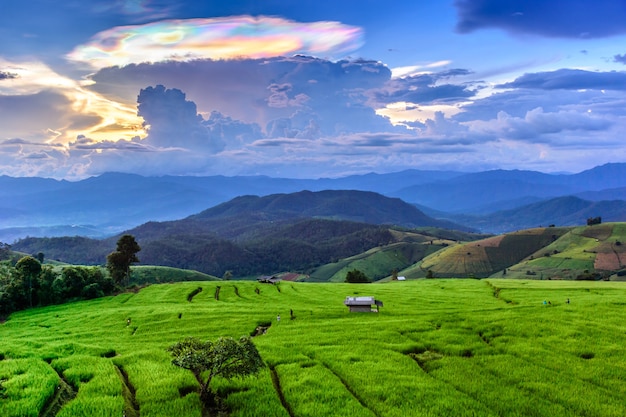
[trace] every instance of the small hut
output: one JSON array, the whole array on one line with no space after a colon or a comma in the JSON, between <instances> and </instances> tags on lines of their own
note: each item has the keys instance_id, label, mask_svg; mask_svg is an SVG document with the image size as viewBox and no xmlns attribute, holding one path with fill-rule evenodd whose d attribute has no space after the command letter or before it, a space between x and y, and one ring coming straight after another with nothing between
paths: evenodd
<instances>
[{"instance_id":1,"label":"small hut","mask_svg":"<svg viewBox=\"0 0 626 417\"><path fill-rule=\"evenodd\" d=\"M353 297L347 296L345 300L344 299L344 304L349 308L350 312L379 312L378 308L383 306L383 302L374 298L375 297L369 296Z\"/></svg>"},{"instance_id":2,"label":"small hut","mask_svg":"<svg viewBox=\"0 0 626 417\"><path fill-rule=\"evenodd\" d=\"M274 276L262 276L257 278L257 281L260 283L276 284L281 281L281 278Z\"/></svg>"}]
</instances>

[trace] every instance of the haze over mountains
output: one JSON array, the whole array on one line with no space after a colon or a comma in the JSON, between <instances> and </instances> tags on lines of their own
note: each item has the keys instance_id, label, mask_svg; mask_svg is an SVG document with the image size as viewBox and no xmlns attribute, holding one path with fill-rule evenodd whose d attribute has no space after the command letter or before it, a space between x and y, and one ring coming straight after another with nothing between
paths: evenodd
<instances>
[{"instance_id":1,"label":"haze over mountains","mask_svg":"<svg viewBox=\"0 0 626 417\"><path fill-rule=\"evenodd\" d=\"M266 196L271 194L329 190L357 190L374 192L416 205L429 216L452 222L487 233L497 233L545 224L568 225L583 224L586 218L600 216L606 221L626 220L626 163L617 163L600 166L577 174L548 174L531 171L499 170L471 173L409 170L388 174L370 174L331 179L291 179L260 176L242 177L178 177L174 176L146 177L131 174L109 173L75 182L38 178L24 178L0 177L0 241L10 242L25 236L82 236L101 237L110 236L147 222L180 219L203 211L240 196Z\"/></svg>"}]
</instances>

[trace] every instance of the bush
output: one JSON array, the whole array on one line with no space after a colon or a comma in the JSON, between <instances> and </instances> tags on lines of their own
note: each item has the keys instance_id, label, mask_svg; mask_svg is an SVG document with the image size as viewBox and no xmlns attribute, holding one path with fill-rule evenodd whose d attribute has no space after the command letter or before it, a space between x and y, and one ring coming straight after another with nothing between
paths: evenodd
<instances>
[{"instance_id":1,"label":"bush","mask_svg":"<svg viewBox=\"0 0 626 417\"><path fill-rule=\"evenodd\" d=\"M368 283L371 281L370 280L362 271L355 269L351 271L349 271L346 275L346 277L345 282L350 283Z\"/></svg>"},{"instance_id":2,"label":"bush","mask_svg":"<svg viewBox=\"0 0 626 417\"><path fill-rule=\"evenodd\" d=\"M92 283L84 287L81 291L81 297L85 299L92 299L102 297L104 296L104 293L100 287L100 285L96 283Z\"/></svg>"}]
</instances>

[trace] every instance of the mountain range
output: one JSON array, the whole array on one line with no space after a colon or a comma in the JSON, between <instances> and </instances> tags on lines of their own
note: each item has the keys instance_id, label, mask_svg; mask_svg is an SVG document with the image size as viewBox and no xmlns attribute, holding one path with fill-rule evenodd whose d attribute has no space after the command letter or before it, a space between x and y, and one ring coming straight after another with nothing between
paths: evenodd
<instances>
[{"instance_id":1,"label":"mountain range","mask_svg":"<svg viewBox=\"0 0 626 417\"><path fill-rule=\"evenodd\" d=\"M302 179L273 178L264 176L233 177L217 176L196 177L180 176L145 177L133 174L107 173L75 182L42 178L16 178L0 175L0 241L9 243L26 236L83 236L101 238L111 236L150 221L165 221L181 219L215 207L238 197L297 193L302 191L345 190L369 191L400 199L417 207L425 214L449 223L447 227L478 230L485 233L497 233L545 224L567 225L584 223L587 216L599 216L608 221L624 220L626 192L626 163L612 163L575 174L547 174L533 171L497 170L474 173L408 170L394 173L357 175L340 178ZM561 197L576 197L576 199L558 199Z\"/></svg>"},{"instance_id":2,"label":"mountain range","mask_svg":"<svg viewBox=\"0 0 626 417\"><path fill-rule=\"evenodd\" d=\"M144 264L192 269L221 277L227 271L238 277L289 270L304 271L376 248L405 240L412 233L404 232L420 226L429 237L420 236L419 242L441 238L471 240L481 237L460 231L464 227L431 218L415 207L399 199L387 197L372 192L328 190L317 192L305 191L287 194L274 194L267 196L243 196L180 220L159 222L151 221L126 231L135 237L142 248L140 258ZM104 264L107 254L115 249L117 237L105 239L92 239L81 237L61 237L43 238L27 237L14 243L13 249L27 253L42 253L48 259L75 264ZM446 229L459 230L452 233Z\"/></svg>"}]
</instances>

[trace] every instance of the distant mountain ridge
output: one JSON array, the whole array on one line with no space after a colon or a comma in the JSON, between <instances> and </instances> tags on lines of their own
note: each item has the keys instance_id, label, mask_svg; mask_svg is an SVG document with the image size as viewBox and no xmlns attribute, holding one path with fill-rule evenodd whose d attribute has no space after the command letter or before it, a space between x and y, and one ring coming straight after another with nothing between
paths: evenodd
<instances>
[{"instance_id":1,"label":"distant mountain ridge","mask_svg":"<svg viewBox=\"0 0 626 417\"><path fill-rule=\"evenodd\" d=\"M415 207L399 199L386 197L380 194L372 192L351 190L326 190L316 192L308 191L286 194L273 194L265 197L251 196L242 196L204 211L189 218L196 219L212 219L216 218L263 213L266 219L282 219L300 217L306 217L353 221L374 224L386 224L407 227L435 227L470 231L466 227L447 221L438 220L428 216Z\"/></svg>"},{"instance_id":2,"label":"distant mountain ridge","mask_svg":"<svg viewBox=\"0 0 626 417\"><path fill-rule=\"evenodd\" d=\"M14 178L0 175L1 214L0 219L0 241L10 243L24 236L57 236L67 230L88 230L91 236L107 237L149 221L163 221L180 219L213 207L239 196L251 195L264 196L280 193L293 193L302 191L345 190L371 191L423 207L423 211L437 214L449 220L458 222L458 215L485 215L563 196L574 195L591 201L626 199L626 163L611 163L576 174L547 174L533 171L497 170L474 173L409 170L393 173L356 175L340 178L300 179L276 178L261 176L232 177L218 176L195 177L179 176L145 177L133 174L107 173L76 182L39 178ZM503 229L495 221L495 216L485 231L492 232Z\"/></svg>"},{"instance_id":3,"label":"distant mountain ridge","mask_svg":"<svg viewBox=\"0 0 626 417\"><path fill-rule=\"evenodd\" d=\"M565 226L585 225L588 218L601 217L604 222L626 222L626 201L621 200L603 201L589 201L573 196L564 196L538 202L508 210L504 210L480 216L462 215L457 216L451 215L450 219L483 231L487 230L491 233L504 233L519 230L550 225Z\"/></svg>"}]
</instances>

